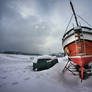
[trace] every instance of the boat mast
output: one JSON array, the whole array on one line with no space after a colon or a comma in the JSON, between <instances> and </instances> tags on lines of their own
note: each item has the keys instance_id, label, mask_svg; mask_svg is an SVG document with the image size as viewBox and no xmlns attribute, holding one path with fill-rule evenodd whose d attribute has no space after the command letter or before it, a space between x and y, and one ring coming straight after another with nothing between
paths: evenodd
<instances>
[{"instance_id":1,"label":"boat mast","mask_svg":"<svg viewBox=\"0 0 92 92\"><path fill-rule=\"evenodd\" d=\"M76 14L72 3L71 0L70 0L70 4L73 12L74 18L75 16L76 25L79 26Z\"/></svg>"}]
</instances>

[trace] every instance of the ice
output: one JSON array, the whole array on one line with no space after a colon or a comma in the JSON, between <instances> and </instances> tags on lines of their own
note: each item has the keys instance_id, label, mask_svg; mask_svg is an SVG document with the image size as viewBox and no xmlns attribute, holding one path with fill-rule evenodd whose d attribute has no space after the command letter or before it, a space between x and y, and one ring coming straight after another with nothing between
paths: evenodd
<instances>
[{"instance_id":1,"label":"ice","mask_svg":"<svg viewBox=\"0 0 92 92\"><path fill-rule=\"evenodd\" d=\"M71 73L67 71L66 73L62 73L62 71L64 67L67 62L67 57L58 58L59 62L54 66L51 68L50 69L38 72L36 72L32 71L32 62L37 61L37 59L40 57L34 56L20 55L4 54L0 54L0 92L92 92L92 77L90 77L86 80L85 80L81 83L80 77L72 75ZM41 57L43 57L42 55ZM47 55L46 57L48 57ZM50 55L49 57L51 57Z\"/></svg>"}]
</instances>

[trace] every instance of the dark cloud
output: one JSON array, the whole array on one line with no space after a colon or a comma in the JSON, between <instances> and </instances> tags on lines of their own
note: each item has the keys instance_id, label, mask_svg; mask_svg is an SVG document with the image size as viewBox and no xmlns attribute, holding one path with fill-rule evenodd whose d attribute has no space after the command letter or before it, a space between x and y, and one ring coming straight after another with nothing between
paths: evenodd
<instances>
[{"instance_id":1,"label":"dark cloud","mask_svg":"<svg viewBox=\"0 0 92 92\"><path fill-rule=\"evenodd\" d=\"M27 52L38 53L48 53L50 49L50 52L57 52L62 51L62 41L61 43L62 36L66 27L72 12L71 11L69 4L68 0L0 0L0 51L12 50L17 51ZM92 15L92 13L90 13L91 8L90 3L89 4L86 0L85 2L82 0L81 1L77 0L78 1L73 0L73 1L76 11L78 11L79 7L83 12L82 14L80 11L78 12L81 16L84 13L84 11L88 12L88 14L86 17L86 13L84 17L86 18L91 15ZM87 6L83 6L87 4ZM77 6L79 6L78 9ZM84 4L81 3L83 2ZM87 0L89 1L91 0Z\"/></svg>"}]
</instances>

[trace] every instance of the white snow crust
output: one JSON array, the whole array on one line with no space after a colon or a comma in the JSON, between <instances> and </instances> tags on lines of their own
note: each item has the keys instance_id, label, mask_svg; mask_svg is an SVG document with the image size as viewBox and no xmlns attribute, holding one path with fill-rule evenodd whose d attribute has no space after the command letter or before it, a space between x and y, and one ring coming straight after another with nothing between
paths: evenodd
<instances>
[{"instance_id":1,"label":"white snow crust","mask_svg":"<svg viewBox=\"0 0 92 92\"><path fill-rule=\"evenodd\" d=\"M32 69L32 62L36 61L38 57L36 56L19 55L5 54L0 54L0 92L92 92L92 77L90 77L86 80L85 80L81 83L80 77L72 75L71 73L67 71L67 72L63 74L62 71L64 67L67 62L67 58L66 57L58 58L59 62L54 66L51 68L50 69L37 72L34 72Z\"/></svg>"}]
</instances>

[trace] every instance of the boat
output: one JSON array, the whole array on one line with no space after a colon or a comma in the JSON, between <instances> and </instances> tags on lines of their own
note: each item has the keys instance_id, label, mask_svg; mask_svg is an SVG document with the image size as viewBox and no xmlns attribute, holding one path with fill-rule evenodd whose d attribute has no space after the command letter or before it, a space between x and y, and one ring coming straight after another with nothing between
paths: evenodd
<instances>
[{"instance_id":1,"label":"boat","mask_svg":"<svg viewBox=\"0 0 92 92\"><path fill-rule=\"evenodd\" d=\"M76 26L74 26L70 29L64 33L62 40L62 44L64 51L64 53L68 55L69 59L74 63L80 67L80 70L81 74L80 72L81 78L82 81L84 77L84 73L86 70L84 66L89 64L92 60L92 28L90 27L85 26L81 26L78 21L78 20L77 16L78 17L76 13L71 0L70 0L70 4L73 14L75 20Z\"/></svg>"}]
</instances>

